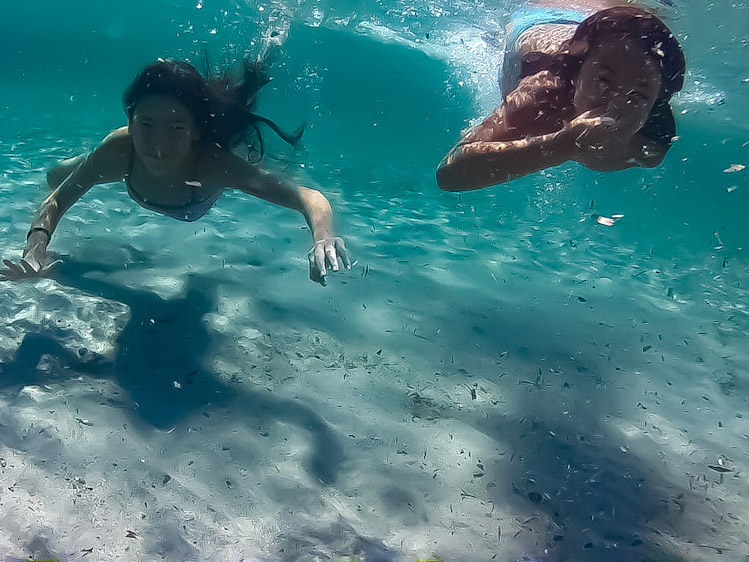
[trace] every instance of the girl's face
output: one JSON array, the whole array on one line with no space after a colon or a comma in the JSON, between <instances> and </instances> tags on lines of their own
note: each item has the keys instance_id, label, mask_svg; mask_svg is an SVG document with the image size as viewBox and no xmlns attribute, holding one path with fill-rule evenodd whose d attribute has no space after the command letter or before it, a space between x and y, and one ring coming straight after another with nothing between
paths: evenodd
<instances>
[{"instance_id":1,"label":"girl's face","mask_svg":"<svg viewBox=\"0 0 749 562\"><path fill-rule=\"evenodd\" d=\"M661 86L661 77L657 65L651 56L645 54L635 40L626 36L613 39L594 47L585 55L575 86L574 104L577 114L592 110L597 116L606 116L615 119L615 130L623 136L632 136L644 125L657 99Z\"/></svg>"},{"instance_id":2,"label":"girl's face","mask_svg":"<svg viewBox=\"0 0 749 562\"><path fill-rule=\"evenodd\" d=\"M171 95L151 94L143 98L136 106L129 127L135 150L150 174L158 176L168 176L179 172L191 155L194 145L199 139L195 119L191 111L177 98Z\"/></svg>"}]
</instances>

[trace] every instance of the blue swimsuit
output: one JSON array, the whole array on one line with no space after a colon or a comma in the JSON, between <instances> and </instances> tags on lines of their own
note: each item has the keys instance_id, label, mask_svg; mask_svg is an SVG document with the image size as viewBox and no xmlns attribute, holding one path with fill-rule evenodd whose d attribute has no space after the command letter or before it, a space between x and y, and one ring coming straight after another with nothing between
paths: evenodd
<instances>
[{"instance_id":1,"label":"blue swimsuit","mask_svg":"<svg viewBox=\"0 0 749 562\"><path fill-rule=\"evenodd\" d=\"M548 24L568 24L577 26L589 15L579 10L571 9L562 9L539 6L528 6L522 8L513 14L510 22L507 27L506 43L508 47L515 44L519 37L534 26Z\"/></svg>"},{"instance_id":2,"label":"blue swimsuit","mask_svg":"<svg viewBox=\"0 0 749 562\"><path fill-rule=\"evenodd\" d=\"M222 189L204 199L196 199L196 193L198 185L191 185L191 199L187 204L171 206L167 205L155 205L139 194L133 189L130 180L135 154L133 149L128 172L124 179L128 194L134 201L144 208L181 221L190 222L196 221L207 213L222 193Z\"/></svg>"},{"instance_id":3,"label":"blue swimsuit","mask_svg":"<svg viewBox=\"0 0 749 562\"><path fill-rule=\"evenodd\" d=\"M521 72L522 54L519 50L518 41L522 35L538 25L568 25L570 38L579 24L595 11L586 12L579 9L566 9L540 6L531 4L515 12L506 28L505 50L503 64L500 76L500 83L503 97L507 95L516 88L522 77Z\"/></svg>"}]
</instances>

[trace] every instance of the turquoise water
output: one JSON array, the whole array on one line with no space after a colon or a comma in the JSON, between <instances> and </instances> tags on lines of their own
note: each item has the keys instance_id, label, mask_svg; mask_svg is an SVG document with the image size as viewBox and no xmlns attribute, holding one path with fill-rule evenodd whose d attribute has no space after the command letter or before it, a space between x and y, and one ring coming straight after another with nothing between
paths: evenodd
<instances>
[{"instance_id":1,"label":"turquoise water","mask_svg":"<svg viewBox=\"0 0 749 562\"><path fill-rule=\"evenodd\" d=\"M460 2L205 2L130 3L125 7L91 2L11 4L1 8L0 233L4 259L19 256L33 211L45 195L44 170L54 162L93 147L108 131L122 124L121 92L142 65L158 56L199 57L206 47L216 60L247 47L269 27L287 37L259 111L290 129L306 120L305 152L293 154L271 140L267 166L327 193L357 266L321 288L305 279L309 234L296 214L229 193L197 224L178 223L132 204L119 184L95 187L65 215L52 246L65 260L51 280L0 285L0 475L0 550L5 558L224 560L303 560L320 559L413 560L435 555L450 560L638 560L642 559L741 560L747 555L748 377L749 170L730 171L733 164L749 165L747 3L680 2L664 16L684 44L689 66L685 90L674 99L680 138L659 168L601 175L570 164L499 187L458 195L439 192L433 179L436 165L467 124L495 107L503 23L516 4ZM597 224L595 216L625 215L610 228Z\"/></svg>"}]
</instances>

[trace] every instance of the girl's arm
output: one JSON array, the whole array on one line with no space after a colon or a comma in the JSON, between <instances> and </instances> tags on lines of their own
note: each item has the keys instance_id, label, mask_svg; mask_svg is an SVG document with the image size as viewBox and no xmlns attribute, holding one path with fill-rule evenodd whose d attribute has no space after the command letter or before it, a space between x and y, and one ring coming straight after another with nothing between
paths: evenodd
<instances>
[{"instance_id":1,"label":"girl's arm","mask_svg":"<svg viewBox=\"0 0 749 562\"><path fill-rule=\"evenodd\" d=\"M438 167L437 180L441 189L453 191L476 189L508 181L563 162L574 157L574 145L565 134L561 134L564 127L564 122L572 117L570 85L548 71L542 71L534 75L524 78L519 85L487 119L464 135L458 144L450 150Z\"/></svg>"},{"instance_id":2,"label":"girl's arm","mask_svg":"<svg viewBox=\"0 0 749 562\"><path fill-rule=\"evenodd\" d=\"M125 173L128 159L126 150L132 146L128 138L119 138L105 141L91 153L80 158L68 176L45 199L38 208L27 235L27 242L19 265L6 260L2 261L8 269L0 270L0 274L7 279L37 275L46 272L52 265L46 251L52 236L63 214L95 184L121 180Z\"/></svg>"},{"instance_id":3,"label":"girl's arm","mask_svg":"<svg viewBox=\"0 0 749 562\"><path fill-rule=\"evenodd\" d=\"M478 189L506 182L546 168L558 165L573 158L575 154L574 145L566 128L555 132L522 139L505 141L483 141L457 145L452 149L441 163L437 172L437 183L441 189L449 191L462 191Z\"/></svg>"},{"instance_id":4,"label":"girl's arm","mask_svg":"<svg viewBox=\"0 0 749 562\"><path fill-rule=\"evenodd\" d=\"M529 78L524 88L522 83L492 115L480 125L466 134L441 162L437 172L437 182L441 189L451 191L465 191L503 183L570 160L574 160L595 171L617 171L636 166L655 167L662 161L667 149L638 134L628 139L618 134L613 120L609 117L588 112L572 118L573 108L564 106L564 97L557 91L542 84L553 84L543 72Z\"/></svg>"},{"instance_id":5,"label":"girl's arm","mask_svg":"<svg viewBox=\"0 0 749 562\"><path fill-rule=\"evenodd\" d=\"M311 280L325 285L328 268L339 271L339 258L346 269L350 269L351 265L344 241L334 235L332 223L332 209L326 197L316 190L292 184L251 164L238 156L231 155L226 171L228 175L228 185L272 203L300 212L304 217L311 231L314 245L308 254Z\"/></svg>"}]
</instances>

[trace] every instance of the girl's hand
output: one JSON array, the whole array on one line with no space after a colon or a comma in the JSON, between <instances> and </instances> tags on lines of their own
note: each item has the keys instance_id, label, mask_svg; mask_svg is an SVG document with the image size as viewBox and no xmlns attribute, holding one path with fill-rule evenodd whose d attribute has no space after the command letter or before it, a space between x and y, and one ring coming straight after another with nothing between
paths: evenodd
<instances>
[{"instance_id":1,"label":"girl's hand","mask_svg":"<svg viewBox=\"0 0 749 562\"><path fill-rule=\"evenodd\" d=\"M591 145L598 143L601 144L609 140L616 138L616 121L611 117L604 115L599 115L593 111L587 111L572 119L567 125L570 134L574 135L582 146Z\"/></svg>"},{"instance_id":2,"label":"girl's hand","mask_svg":"<svg viewBox=\"0 0 749 562\"><path fill-rule=\"evenodd\" d=\"M334 271L339 271L339 259L346 269L351 269L351 263L343 239L339 237L328 236L315 241L313 248L308 252L309 266L309 274L311 280L325 286L328 267Z\"/></svg>"},{"instance_id":3,"label":"girl's hand","mask_svg":"<svg viewBox=\"0 0 749 562\"><path fill-rule=\"evenodd\" d=\"M46 276L52 269L56 265L61 262L55 254L46 250L48 239L44 233L33 233L29 238L27 246L23 253L23 256L18 264L14 263L9 260L3 260L6 269L0 269L0 280L8 280L13 281L35 277Z\"/></svg>"},{"instance_id":4,"label":"girl's hand","mask_svg":"<svg viewBox=\"0 0 749 562\"><path fill-rule=\"evenodd\" d=\"M590 110L576 117L565 126L566 133L574 144L575 160L592 169L605 169L605 162L615 162L625 157L628 152L629 138L623 138L621 134L617 129L615 119L605 115L599 115Z\"/></svg>"}]
</instances>

